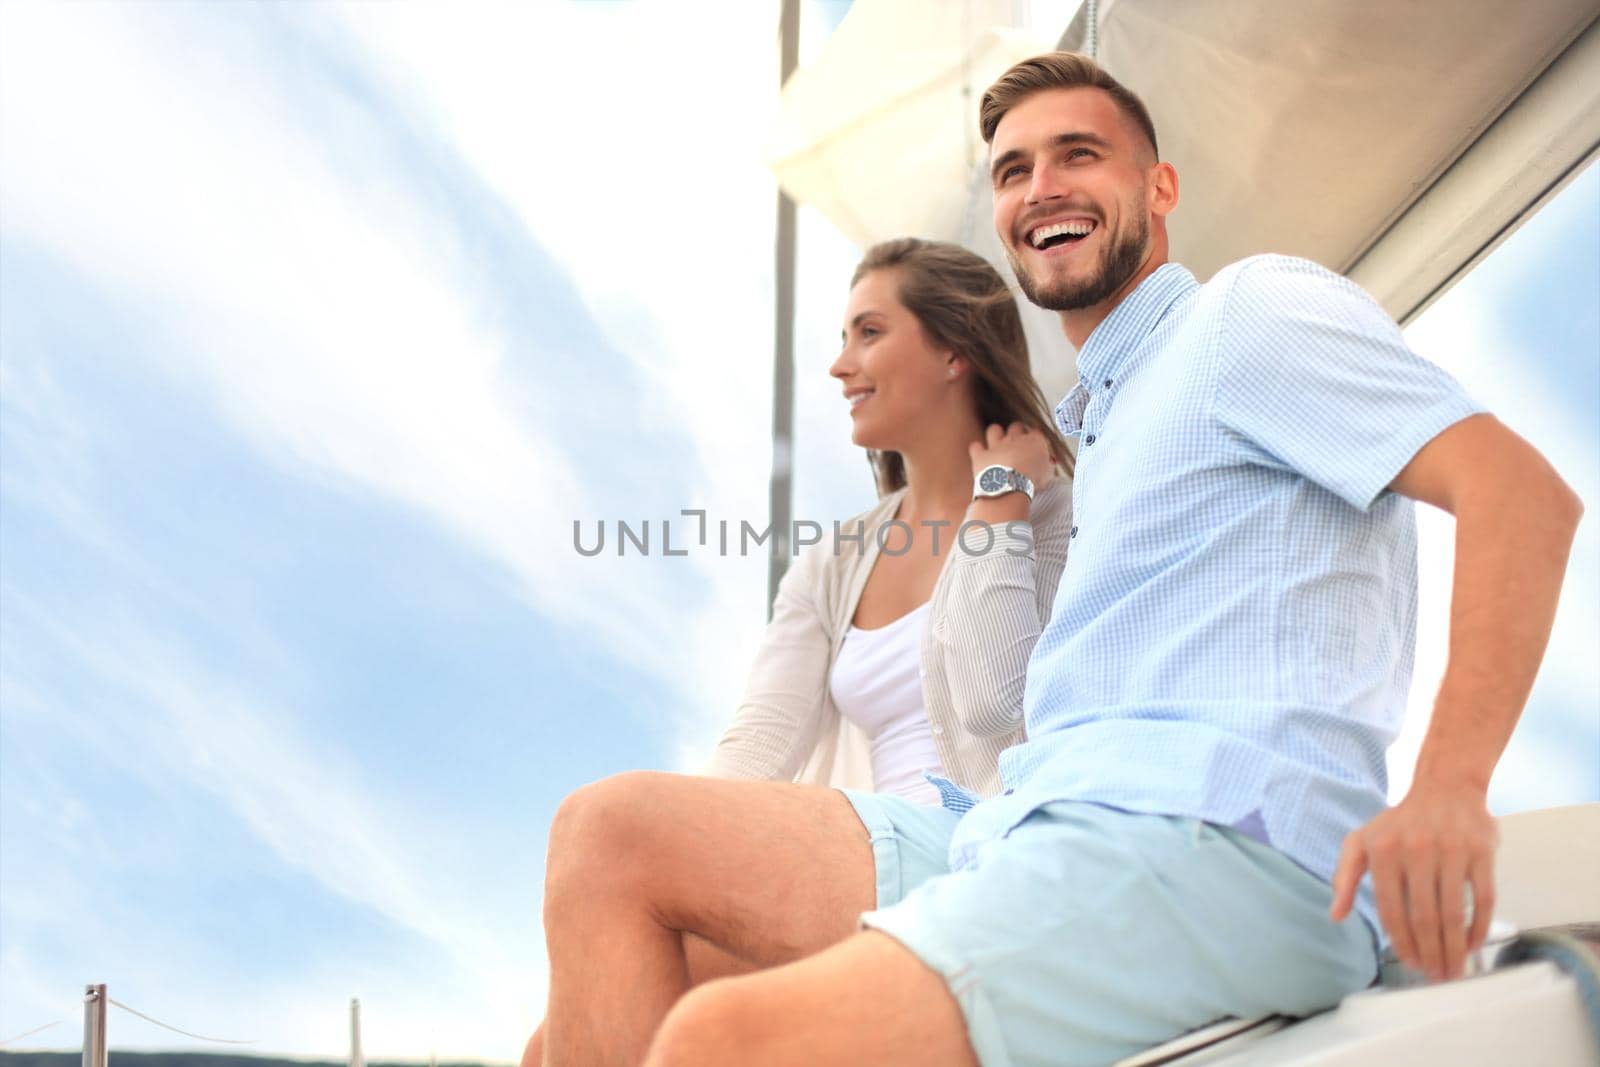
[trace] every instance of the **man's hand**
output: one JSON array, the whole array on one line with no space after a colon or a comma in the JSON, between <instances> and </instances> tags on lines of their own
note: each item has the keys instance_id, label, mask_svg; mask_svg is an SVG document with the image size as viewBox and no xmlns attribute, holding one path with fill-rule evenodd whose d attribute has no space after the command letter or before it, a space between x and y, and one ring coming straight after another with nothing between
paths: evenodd
<instances>
[{"instance_id":1,"label":"man's hand","mask_svg":"<svg viewBox=\"0 0 1600 1067\"><path fill-rule=\"evenodd\" d=\"M1417 782L1403 801L1347 836L1333 881L1332 919L1339 922L1349 915L1362 874L1371 871L1379 914L1399 961L1437 981L1461 976L1466 955L1482 945L1494 908L1494 855L1498 838L1497 824L1487 810L1484 790L1473 785L1443 786ZM1467 926L1465 890L1470 886L1473 906L1470 930Z\"/></svg>"}]
</instances>

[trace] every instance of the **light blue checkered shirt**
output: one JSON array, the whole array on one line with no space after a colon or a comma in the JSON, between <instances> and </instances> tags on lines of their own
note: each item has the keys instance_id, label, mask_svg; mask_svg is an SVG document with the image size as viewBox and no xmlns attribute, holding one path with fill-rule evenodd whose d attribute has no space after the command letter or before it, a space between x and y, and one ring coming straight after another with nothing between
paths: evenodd
<instances>
[{"instance_id":1,"label":"light blue checkered shirt","mask_svg":"<svg viewBox=\"0 0 1600 1067\"><path fill-rule=\"evenodd\" d=\"M1377 815L1386 803L1385 750L1398 733L1412 671L1416 602L1415 505L1385 489L1418 450L1444 428L1480 410L1448 375L1407 348L1397 327L1368 295L1347 280L1305 260L1262 255L1231 265L1202 287L1181 265L1162 265L1098 326L1079 353L1080 383L1056 409L1062 431L1080 438L1072 505L1076 526L1052 615L1032 654L1024 699L1028 741L1005 752L999 765L1009 793L974 806L956 832L951 861L960 867L980 841L1003 834L1040 804L1057 799L1088 801L1136 812L1188 816L1243 830L1330 881L1345 834ZM1376 929L1373 899L1365 890L1357 905Z\"/></svg>"}]
</instances>

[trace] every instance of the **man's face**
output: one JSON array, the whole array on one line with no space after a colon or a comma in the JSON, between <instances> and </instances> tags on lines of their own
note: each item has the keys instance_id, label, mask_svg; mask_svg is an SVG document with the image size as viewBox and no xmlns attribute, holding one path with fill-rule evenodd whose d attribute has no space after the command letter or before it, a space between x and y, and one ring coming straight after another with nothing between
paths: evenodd
<instances>
[{"instance_id":1,"label":"man's face","mask_svg":"<svg viewBox=\"0 0 1600 1067\"><path fill-rule=\"evenodd\" d=\"M991 147L995 227L1023 291L1034 304L1051 310L1067 311L1094 306L1110 297L1139 270L1150 252L1150 218L1147 166L1155 162L1150 148L1123 117L1109 95L1093 87L1037 91L1007 112L998 126Z\"/></svg>"}]
</instances>

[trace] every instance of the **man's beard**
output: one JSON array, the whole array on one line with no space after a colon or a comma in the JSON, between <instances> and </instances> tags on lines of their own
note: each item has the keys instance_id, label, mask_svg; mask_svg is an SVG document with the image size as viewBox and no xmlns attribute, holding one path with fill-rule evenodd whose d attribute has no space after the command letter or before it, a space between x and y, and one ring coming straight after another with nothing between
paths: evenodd
<instances>
[{"instance_id":1,"label":"man's beard","mask_svg":"<svg viewBox=\"0 0 1600 1067\"><path fill-rule=\"evenodd\" d=\"M1136 229L1120 240L1106 243L1099 257L1096 271L1089 277L1080 281L1063 280L1048 288L1041 287L1027 272L1019 257L1007 250L1013 270L1024 293L1032 303L1047 310L1058 311L1076 310L1100 304L1111 296L1131 278L1144 262L1149 236L1149 219L1142 213L1138 213Z\"/></svg>"}]
</instances>

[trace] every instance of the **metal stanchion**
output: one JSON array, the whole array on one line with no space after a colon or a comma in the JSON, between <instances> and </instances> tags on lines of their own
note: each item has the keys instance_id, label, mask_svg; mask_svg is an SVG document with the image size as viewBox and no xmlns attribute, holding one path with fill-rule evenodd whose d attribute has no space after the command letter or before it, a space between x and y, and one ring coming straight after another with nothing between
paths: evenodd
<instances>
[{"instance_id":1,"label":"metal stanchion","mask_svg":"<svg viewBox=\"0 0 1600 1067\"><path fill-rule=\"evenodd\" d=\"M86 985L85 997L84 1034L82 1049L82 1067L107 1067L106 1019L107 1003L106 985Z\"/></svg>"},{"instance_id":2,"label":"metal stanchion","mask_svg":"<svg viewBox=\"0 0 1600 1067\"><path fill-rule=\"evenodd\" d=\"M358 998L352 998L350 1008L350 1018L351 1038L349 1062L349 1067L366 1067L361 1047L360 1028L360 1002Z\"/></svg>"}]
</instances>

